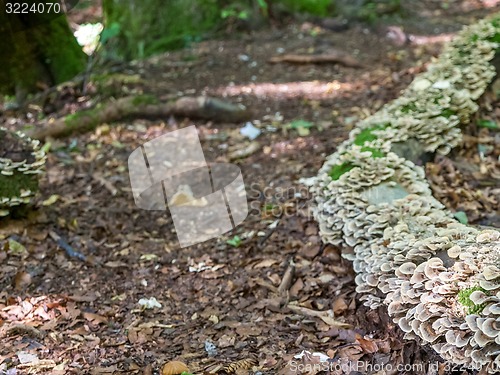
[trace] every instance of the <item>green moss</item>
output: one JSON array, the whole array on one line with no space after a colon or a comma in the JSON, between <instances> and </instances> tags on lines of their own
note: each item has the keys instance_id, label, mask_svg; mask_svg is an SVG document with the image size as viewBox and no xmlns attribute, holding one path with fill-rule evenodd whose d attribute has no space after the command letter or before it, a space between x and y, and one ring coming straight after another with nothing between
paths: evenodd
<instances>
[{"instance_id":1,"label":"green moss","mask_svg":"<svg viewBox=\"0 0 500 375\"><path fill-rule=\"evenodd\" d=\"M479 286L475 286L467 289L460 290L457 296L458 303L468 308L467 309L468 314L477 314L481 312L484 308L486 304L482 304L476 305L470 298L471 294L476 291L481 291L487 294L489 293L484 289Z\"/></svg>"},{"instance_id":2,"label":"green moss","mask_svg":"<svg viewBox=\"0 0 500 375\"><path fill-rule=\"evenodd\" d=\"M96 87L100 94L106 96L123 96L124 87L132 89L136 88L142 83L140 74L129 74L115 73L107 74L95 74L91 76L91 81Z\"/></svg>"},{"instance_id":3,"label":"green moss","mask_svg":"<svg viewBox=\"0 0 500 375\"><path fill-rule=\"evenodd\" d=\"M147 95L142 95L135 97L132 102L134 106L146 105L153 104L157 104L158 102L157 98L153 97L155 96Z\"/></svg>"},{"instance_id":4,"label":"green moss","mask_svg":"<svg viewBox=\"0 0 500 375\"><path fill-rule=\"evenodd\" d=\"M452 116L452 115L456 115L457 114L456 111L454 111L450 109L446 109L441 112L441 116L446 117L444 118L448 118Z\"/></svg>"},{"instance_id":5,"label":"green moss","mask_svg":"<svg viewBox=\"0 0 500 375\"><path fill-rule=\"evenodd\" d=\"M37 175L30 174L30 175L19 173L21 172L15 172L12 176L7 176L0 174L0 197L6 197L10 198L19 197L21 193L21 190L30 190L34 192L38 190L38 182Z\"/></svg>"},{"instance_id":6,"label":"green moss","mask_svg":"<svg viewBox=\"0 0 500 375\"><path fill-rule=\"evenodd\" d=\"M378 130L382 130L386 128L387 128L388 124L380 124L369 128L363 129L356 137L354 141L354 144L359 146L363 146L366 142L369 142L377 139L377 137L373 132Z\"/></svg>"},{"instance_id":7,"label":"green moss","mask_svg":"<svg viewBox=\"0 0 500 375\"><path fill-rule=\"evenodd\" d=\"M96 107L96 108L70 114L65 117L64 121L66 128L65 134L70 134L75 131L82 132L93 129L100 121L98 112L100 107Z\"/></svg>"},{"instance_id":8,"label":"green moss","mask_svg":"<svg viewBox=\"0 0 500 375\"><path fill-rule=\"evenodd\" d=\"M377 149L368 147L362 147L361 150L363 152L368 151L372 153L372 157L375 158L380 158L385 156L385 154L381 151Z\"/></svg>"},{"instance_id":9,"label":"green moss","mask_svg":"<svg viewBox=\"0 0 500 375\"><path fill-rule=\"evenodd\" d=\"M13 15L7 19L8 14L3 14L2 23L8 25L9 33L4 33L0 45L0 49L10 52L0 57L0 64L2 68L0 72L0 91L6 94L16 94L17 101L23 101L29 93L38 92L41 83L50 86L69 80L85 69L86 57L69 28L65 16L59 16L55 18L53 13L32 13L27 16Z\"/></svg>"},{"instance_id":10,"label":"green moss","mask_svg":"<svg viewBox=\"0 0 500 375\"><path fill-rule=\"evenodd\" d=\"M94 114L93 110L88 110L90 111L80 112L76 112L72 114L67 115L64 122L69 131L73 131L78 125L82 118L87 117L92 117Z\"/></svg>"},{"instance_id":11,"label":"green moss","mask_svg":"<svg viewBox=\"0 0 500 375\"><path fill-rule=\"evenodd\" d=\"M417 111L417 105L416 107L415 103L410 103L401 107L401 112L404 113L414 112Z\"/></svg>"},{"instance_id":12,"label":"green moss","mask_svg":"<svg viewBox=\"0 0 500 375\"><path fill-rule=\"evenodd\" d=\"M58 17L48 24L44 25L38 30L38 35L39 43L45 47L44 53L46 58L45 62L48 66L51 75L54 79L55 83L59 83L67 81L71 79L76 75L84 70L86 61L86 57L81 48L72 34L65 17Z\"/></svg>"},{"instance_id":13,"label":"green moss","mask_svg":"<svg viewBox=\"0 0 500 375\"><path fill-rule=\"evenodd\" d=\"M333 2L330 0L280 0L279 2L283 4L292 11L299 12L308 13L320 16L326 16L329 14L331 14Z\"/></svg>"},{"instance_id":14,"label":"green moss","mask_svg":"<svg viewBox=\"0 0 500 375\"><path fill-rule=\"evenodd\" d=\"M339 179L342 175L348 172L354 168L355 166L354 164L347 162L345 163L341 163L343 164L333 166L331 170L330 171L329 175L334 181Z\"/></svg>"},{"instance_id":15,"label":"green moss","mask_svg":"<svg viewBox=\"0 0 500 375\"><path fill-rule=\"evenodd\" d=\"M493 42L500 43L500 33L495 33L495 35L489 38L488 37L488 41ZM496 28L499 29L500 27L500 17L496 17L491 20L491 24Z\"/></svg>"},{"instance_id":16,"label":"green moss","mask_svg":"<svg viewBox=\"0 0 500 375\"><path fill-rule=\"evenodd\" d=\"M500 33L496 33L496 34L488 39L488 41L496 43L500 43Z\"/></svg>"}]
</instances>

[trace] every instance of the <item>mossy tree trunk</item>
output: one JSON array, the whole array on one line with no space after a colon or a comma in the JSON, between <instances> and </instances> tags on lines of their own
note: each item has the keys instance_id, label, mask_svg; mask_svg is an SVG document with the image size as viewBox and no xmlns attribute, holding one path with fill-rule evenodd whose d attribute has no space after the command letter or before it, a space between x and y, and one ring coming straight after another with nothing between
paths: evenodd
<instances>
[{"instance_id":1,"label":"mossy tree trunk","mask_svg":"<svg viewBox=\"0 0 500 375\"><path fill-rule=\"evenodd\" d=\"M2 11L0 15L0 29L1 33L0 48L3 52L0 56L0 93L10 95L15 94L21 102L26 94L36 91L40 86L51 86L68 80L84 70L86 59L85 55L72 34L64 15L34 13L24 14L8 14ZM31 0L26 2L31 5L35 5L39 2Z\"/></svg>"}]
</instances>

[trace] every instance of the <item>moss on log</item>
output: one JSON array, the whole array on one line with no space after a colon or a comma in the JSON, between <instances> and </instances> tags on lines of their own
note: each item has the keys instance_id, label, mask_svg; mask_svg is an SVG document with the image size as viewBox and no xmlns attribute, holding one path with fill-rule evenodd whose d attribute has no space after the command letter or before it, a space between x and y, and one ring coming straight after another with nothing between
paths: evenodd
<instances>
[{"instance_id":1,"label":"moss on log","mask_svg":"<svg viewBox=\"0 0 500 375\"><path fill-rule=\"evenodd\" d=\"M92 109L81 111L56 120L51 120L37 127L27 130L27 134L34 139L44 139L49 136L54 137L62 137L73 133L90 131L102 123L111 122L130 117L165 118L172 115L228 122L240 122L249 118L249 112L244 106L225 102L215 98L205 97L184 97L165 103L159 102L156 97L149 95L140 95L121 98L98 105Z\"/></svg>"}]
</instances>

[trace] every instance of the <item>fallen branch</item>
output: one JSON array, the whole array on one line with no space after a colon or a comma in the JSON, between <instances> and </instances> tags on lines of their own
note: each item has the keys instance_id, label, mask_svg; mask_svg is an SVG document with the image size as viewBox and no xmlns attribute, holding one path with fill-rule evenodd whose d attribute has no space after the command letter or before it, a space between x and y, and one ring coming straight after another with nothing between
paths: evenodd
<instances>
[{"instance_id":1,"label":"fallen branch","mask_svg":"<svg viewBox=\"0 0 500 375\"><path fill-rule=\"evenodd\" d=\"M13 325L6 327L5 330L4 334L0 334L0 337L4 335L6 337L11 336L17 334L21 334L21 335L39 339L41 339L45 337L45 332L37 329L38 328L25 324L13 324Z\"/></svg>"},{"instance_id":2,"label":"fallen branch","mask_svg":"<svg viewBox=\"0 0 500 375\"><path fill-rule=\"evenodd\" d=\"M318 64L335 63L343 65L349 67L360 68L364 66L354 58L348 55L338 52L331 52L326 54L306 55L292 54L288 54L272 57L269 61L269 63L279 63L308 64Z\"/></svg>"},{"instance_id":3,"label":"fallen branch","mask_svg":"<svg viewBox=\"0 0 500 375\"><path fill-rule=\"evenodd\" d=\"M87 261L87 257L83 254L73 249L69 244L53 231L50 231L49 234L52 239L63 249L70 258L76 258L80 260Z\"/></svg>"},{"instance_id":4,"label":"fallen branch","mask_svg":"<svg viewBox=\"0 0 500 375\"><path fill-rule=\"evenodd\" d=\"M141 95L125 97L99 105L92 109L82 111L57 119L52 119L25 132L32 138L41 140L50 137L60 137L92 130L102 123L110 123L124 118L133 117L164 118L171 116L178 116L228 122L240 122L249 118L250 112L242 105L234 104L210 97L183 97L173 101L164 103L159 102L154 96Z\"/></svg>"},{"instance_id":5,"label":"fallen branch","mask_svg":"<svg viewBox=\"0 0 500 375\"><path fill-rule=\"evenodd\" d=\"M293 260L294 259L290 259L289 263L281 282L278 288L278 293L281 295L285 295L291 287L292 283L295 273L295 264Z\"/></svg>"},{"instance_id":6,"label":"fallen branch","mask_svg":"<svg viewBox=\"0 0 500 375\"><path fill-rule=\"evenodd\" d=\"M293 312L300 315L307 317L319 318L325 323L331 327L344 328L351 328L351 325L347 323L341 322L335 319L334 315L332 310L318 311L299 306L298 305L288 304L286 307Z\"/></svg>"}]
</instances>

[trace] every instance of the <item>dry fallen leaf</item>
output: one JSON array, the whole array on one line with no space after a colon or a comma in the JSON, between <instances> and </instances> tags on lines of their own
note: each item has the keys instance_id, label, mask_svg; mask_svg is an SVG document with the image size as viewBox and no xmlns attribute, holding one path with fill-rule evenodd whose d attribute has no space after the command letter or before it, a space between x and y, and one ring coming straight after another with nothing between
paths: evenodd
<instances>
[{"instance_id":1,"label":"dry fallen leaf","mask_svg":"<svg viewBox=\"0 0 500 375\"><path fill-rule=\"evenodd\" d=\"M376 343L372 340L364 338L360 335L356 333L356 339L360 345L364 352L369 354L374 353L378 351L378 347Z\"/></svg>"},{"instance_id":2,"label":"dry fallen leaf","mask_svg":"<svg viewBox=\"0 0 500 375\"><path fill-rule=\"evenodd\" d=\"M14 282L14 286L16 290L21 291L19 290L24 290L31 284L32 280L32 278L30 274L24 271L20 271L15 275Z\"/></svg>"},{"instance_id":3,"label":"dry fallen leaf","mask_svg":"<svg viewBox=\"0 0 500 375\"><path fill-rule=\"evenodd\" d=\"M245 358L247 359L240 360L229 364L223 367L222 370L223 371L228 374L235 374L240 372L243 373L248 373L247 369L248 370L252 369L252 367L257 365L257 361L253 358Z\"/></svg>"},{"instance_id":4,"label":"dry fallen leaf","mask_svg":"<svg viewBox=\"0 0 500 375\"><path fill-rule=\"evenodd\" d=\"M108 321L108 319L104 316L98 314L87 312L83 312L82 315L85 319L94 323L94 324L98 324L107 323Z\"/></svg>"},{"instance_id":5,"label":"dry fallen leaf","mask_svg":"<svg viewBox=\"0 0 500 375\"><path fill-rule=\"evenodd\" d=\"M189 372L189 367L188 369L187 365L182 362L178 361L170 361L163 366L162 371L162 375L179 375L183 373L184 372Z\"/></svg>"}]
</instances>

